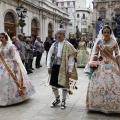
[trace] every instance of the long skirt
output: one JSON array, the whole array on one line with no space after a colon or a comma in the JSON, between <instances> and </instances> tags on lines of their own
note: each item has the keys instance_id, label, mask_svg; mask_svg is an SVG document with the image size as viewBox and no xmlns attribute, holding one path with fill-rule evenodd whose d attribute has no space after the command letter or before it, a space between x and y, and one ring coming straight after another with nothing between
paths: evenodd
<instances>
[{"instance_id":1,"label":"long skirt","mask_svg":"<svg viewBox=\"0 0 120 120\"><path fill-rule=\"evenodd\" d=\"M94 72L89 82L87 94L86 106L87 110L96 111L100 111L106 113L120 113L120 72L117 64L115 63L111 60L110 59L108 64L103 63L105 62L103 61L101 61L99 66Z\"/></svg>"},{"instance_id":2,"label":"long skirt","mask_svg":"<svg viewBox=\"0 0 120 120\"><path fill-rule=\"evenodd\" d=\"M24 98L18 91L18 87L13 79L10 75L1 61L0 62L0 106L5 106L15 104L23 101L27 99L32 95L35 93L34 86L32 84L30 79L26 73L26 71L25 73L22 69L23 81L23 86L27 89L23 90L24 96ZM13 68L14 70L14 66L13 61L8 61L10 62L6 62L9 67L14 74ZM19 83L20 83L20 72L18 68L18 72L15 75Z\"/></svg>"},{"instance_id":3,"label":"long skirt","mask_svg":"<svg viewBox=\"0 0 120 120\"><path fill-rule=\"evenodd\" d=\"M85 67L88 61L89 55L88 55L86 50L78 50L77 63L77 67Z\"/></svg>"},{"instance_id":4,"label":"long skirt","mask_svg":"<svg viewBox=\"0 0 120 120\"><path fill-rule=\"evenodd\" d=\"M58 84L58 78L60 65L53 65L52 68L51 74L50 85L58 88L64 88L62 86Z\"/></svg>"}]
</instances>

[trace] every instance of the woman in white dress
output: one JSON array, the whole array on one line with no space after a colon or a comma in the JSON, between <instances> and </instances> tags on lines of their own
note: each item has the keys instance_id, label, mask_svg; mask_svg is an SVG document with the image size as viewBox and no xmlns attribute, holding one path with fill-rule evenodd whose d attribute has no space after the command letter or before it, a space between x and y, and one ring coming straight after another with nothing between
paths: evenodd
<instances>
[{"instance_id":1,"label":"woman in white dress","mask_svg":"<svg viewBox=\"0 0 120 120\"><path fill-rule=\"evenodd\" d=\"M113 34L111 28L108 26L104 26L102 30L100 32L98 38L95 43L94 46L90 60L92 60L95 54L97 56L102 60L100 62L99 60L99 65L98 67L93 73L89 82L87 94L87 98L86 105L87 110L104 112L105 113L120 113L120 65L119 67L120 62L116 62L119 60L115 59L119 57L119 48L116 39Z\"/></svg>"},{"instance_id":2,"label":"woman in white dress","mask_svg":"<svg viewBox=\"0 0 120 120\"><path fill-rule=\"evenodd\" d=\"M23 101L27 99L33 94L35 93L34 87L31 83L30 78L27 76L26 71L22 63L20 58L19 53L16 48L12 43L9 37L6 33L0 33L0 67L0 106L5 106L15 104Z\"/></svg>"}]
</instances>

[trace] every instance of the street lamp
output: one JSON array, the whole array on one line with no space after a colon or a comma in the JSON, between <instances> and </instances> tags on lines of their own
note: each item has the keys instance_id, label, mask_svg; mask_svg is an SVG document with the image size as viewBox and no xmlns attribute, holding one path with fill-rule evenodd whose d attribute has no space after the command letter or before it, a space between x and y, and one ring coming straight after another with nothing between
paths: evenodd
<instances>
[{"instance_id":1,"label":"street lamp","mask_svg":"<svg viewBox=\"0 0 120 120\"><path fill-rule=\"evenodd\" d=\"M60 28L63 28L63 21L61 20L59 20L60 26Z\"/></svg>"},{"instance_id":2,"label":"street lamp","mask_svg":"<svg viewBox=\"0 0 120 120\"><path fill-rule=\"evenodd\" d=\"M21 28L21 33L23 33L23 28L26 24L24 19L25 19L27 11L27 8L25 8L21 5L22 6L18 6L16 9L18 17L20 18L18 24Z\"/></svg>"}]
</instances>

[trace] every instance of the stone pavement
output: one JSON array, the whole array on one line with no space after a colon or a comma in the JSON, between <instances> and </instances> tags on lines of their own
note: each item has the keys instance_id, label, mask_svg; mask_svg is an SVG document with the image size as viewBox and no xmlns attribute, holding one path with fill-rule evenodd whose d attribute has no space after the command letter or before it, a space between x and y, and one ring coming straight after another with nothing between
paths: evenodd
<instances>
[{"instance_id":1,"label":"stone pavement","mask_svg":"<svg viewBox=\"0 0 120 120\"><path fill-rule=\"evenodd\" d=\"M50 106L52 101L54 100L54 96L51 90L51 87L49 86L45 86L46 81L48 80L47 69L45 63L45 54L44 52L42 59L42 63L43 67L39 69L35 69L33 73L29 75L34 85L36 90L36 94L35 94L28 100L22 103L15 105L4 107L0 107L0 120L120 120L120 116L114 114L112 115L107 115L102 113L94 112L87 112L85 108L86 96L87 88L89 80L88 79L84 73L83 70L83 68L78 68L78 71L79 79L77 83L78 89L73 91L75 93L72 95L68 96L67 101L67 106L65 110L61 110L59 106L55 108L51 108Z\"/></svg>"}]
</instances>

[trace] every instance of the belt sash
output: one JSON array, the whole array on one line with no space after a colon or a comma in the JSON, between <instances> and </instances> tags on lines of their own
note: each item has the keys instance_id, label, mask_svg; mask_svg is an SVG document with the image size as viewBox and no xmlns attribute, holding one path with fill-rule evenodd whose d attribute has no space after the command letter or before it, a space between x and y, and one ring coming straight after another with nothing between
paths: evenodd
<instances>
[{"instance_id":1,"label":"belt sash","mask_svg":"<svg viewBox=\"0 0 120 120\"><path fill-rule=\"evenodd\" d=\"M20 83L18 82L16 77L11 70L5 61L1 54L0 53L0 58L1 60L8 72L11 76L16 84L18 88L18 93L22 95L21 96L24 98L22 99L26 99L24 92L23 91L27 88L23 86L23 77L22 72L19 66L18 66L20 70Z\"/></svg>"}]
</instances>

